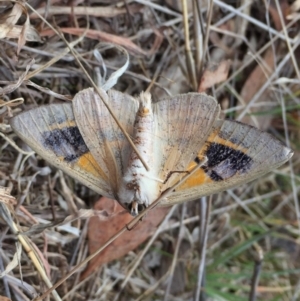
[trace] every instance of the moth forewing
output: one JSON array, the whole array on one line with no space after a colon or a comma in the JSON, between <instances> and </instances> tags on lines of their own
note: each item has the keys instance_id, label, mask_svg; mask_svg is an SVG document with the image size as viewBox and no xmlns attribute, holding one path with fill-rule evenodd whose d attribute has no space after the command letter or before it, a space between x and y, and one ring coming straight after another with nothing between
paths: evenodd
<instances>
[{"instance_id":1,"label":"moth forewing","mask_svg":"<svg viewBox=\"0 0 300 301\"><path fill-rule=\"evenodd\" d=\"M118 197L117 193L120 182L125 170L124 161L126 161L131 148L128 142L97 93L91 88L82 91L75 96L73 100L73 106L74 114L78 127L85 142L96 161L104 169L106 174L110 179L109 183L114 193L114 198ZM111 108L129 135L133 136L133 125L138 106L138 102L133 98L128 95L113 90L109 90L108 94Z\"/></svg>"},{"instance_id":2,"label":"moth forewing","mask_svg":"<svg viewBox=\"0 0 300 301\"><path fill-rule=\"evenodd\" d=\"M10 125L17 135L23 140L37 153L48 162L75 178L93 190L108 197L113 197L113 193L110 187L107 175L94 159L84 141L76 124L71 104L53 104L51 105L43 106L27 111L21 113L10 119Z\"/></svg>"}]
</instances>

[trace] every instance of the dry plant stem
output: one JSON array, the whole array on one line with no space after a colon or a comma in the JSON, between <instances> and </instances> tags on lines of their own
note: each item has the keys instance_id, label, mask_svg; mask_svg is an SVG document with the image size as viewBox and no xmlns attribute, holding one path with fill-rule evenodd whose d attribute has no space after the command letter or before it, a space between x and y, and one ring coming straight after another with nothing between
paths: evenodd
<instances>
[{"instance_id":1,"label":"dry plant stem","mask_svg":"<svg viewBox=\"0 0 300 301\"><path fill-rule=\"evenodd\" d=\"M143 4L143 5L151 7L160 11L166 14L172 15L176 17L180 17L182 16L178 13L172 10L167 8L168 7L158 5L151 1L147 0L135 0L135 2Z\"/></svg>"},{"instance_id":2,"label":"dry plant stem","mask_svg":"<svg viewBox=\"0 0 300 301\"><path fill-rule=\"evenodd\" d=\"M191 172L187 174L177 183L163 192L159 198L151 204L143 211L130 222L109 239L104 245L95 252L89 256L69 272L65 277L60 280L44 293L40 296L34 299L34 301L38 301L44 298L51 292L63 283L67 279L71 276L80 268L86 264L92 259L104 250L106 247L127 230L130 230L137 225L138 222L141 221L144 216L152 209L158 205L162 199L168 196L179 186L191 176L202 166L207 162L206 156L198 165L193 168Z\"/></svg>"},{"instance_id":3,"label":"dry plant stem","mask_svg":"<svg viewBox=\"0 0 300 301\"><path fill-rule=\"evenodd\" d=\"M261 269L263 260L263 254L261 249L256 251L258 251L258 259L256 260L255 261L253 274L251 284L251 288L249 297L249 301L255 301L256 299L256 291L258 286L260 273L261 273Z\"/></svg>"},{"instance_id":4,"label":"dry plant stem","mask_svg":"<svg viewBox=\"0 0 300 301\"><path fill-rule=\"evenodd\" d=\"M142 260L146 253L149 249L155 240L162 231L162 230L165 226L167 222L173 214L176 208L176 206L173 206L171 210L168 213L164 220L161 224L157 229L156 231L151 237L147 244L143 249L141 253L135 261L133 266L130 270L126 275L126 277L122 283L121 285L121 289L123 289L127 283L128 283L129 279L138 266Z\"/></svg>"},{"instance_id":5,"label":"dry plant stem","mask_svg":"<svg viewBox=\"0 0 300 301\"><path fill-rule=\"evenodd\" d=\"M136 34L136 27L135 27L133 19L131 14L130 11L127 1L128 0L123 0L124 4L128 19L129 19L130 25L134 34Z\"/></svg>"},{"instance_id":6,"label":"dry plant stem","mask_svg":"<svg viewBox=\"0 0 300 301\"><path fill-rule=\"evenodd\" d=\"M292 160L289 160L289 166L291 181L293 195L296 212L298 228L300 235L300 209L298 195L297 190L297 186L295 180L294 168ZM285 135L286 139L286 143L288 147L290 147L290 143L288 129L286 115L285 104L283 98L283 97L280 98L281 102L282 112L282 116L284 127Z\"/></svg>"},{"instance_id":7,"label":"dry plant stem","mask_svg":"<svg viewBox=\"0 0 300 301\"><path fill-rule=\"evenodd\" d=\"M30 53L34 53L49 57L56 57L56 54L51 53L44 50L32 48L33 47L23 46L22 49L27 51ZM14 42L10 40L3 40L2 38L1 42L12 46L17 47L17 43ZM73 61L73 56L69 55L69 56L62 57L61 60L68 62Z\"/></svg>"},{"instance_id":8,"label":"dry plant stem","mask_svg":"<svg viewBox=\"0 0 300 301\"><path fill-rule=\"evenodd\" d=\"M299 278L297 283L298 284L294 285L295 290L294 288L294 293L290 300L291 301L296 301L300 299L300 278Z\"/></svg>"},{"instance_id":9,"label":"dry plant stem","mask_svg":"<svg viewBox=\"0 0 300 301\"><path fill-rule=\"evenodd\" d=\"M169 276L170 272L170 268L158 281L156 281L154 285L148 289L141 295L136 299L134 300L137 301L147 300L147 296L154 292L161 284L165 282L165 281Z\"/></svg>"},{"instance_id":10,"label":"dry plant stem","mask_svg":"<svg viewBox=\"0 0 300 301\"><path fill-rule=\"evenodd\" d=\"M228 5L222 1L218 0L214 0L214 3L220 7L234 13L242 18L246 19L247 20L253 24L263 29L268 32L270 32L275 35L278 35L279 38L285 41L286 41L286 36L283 34L279 32L274 29L269 27L265 24L241 12L233 7L229 5ZM293 44L296 42L291 39L289 39L292 44Z\"/></svg>"},{"instance_id":11,"label":"dry plant stem","mask_svg":"<svg viewBox=\"0 0 300 301\"><path fill-rule=\"evenodd\" d=\"M248 19L236 17L236 25L238 22L238 26L236 32L238 35L245 36L249 23ZM251 5L254 2L251 0L243 0L239 2L240 6L245 6L245 8L241 11L245 14L249 16L250 15ZM235 40L232 46L234 50L242 44L242 41L240 40ZM267 25L270 27L270 24ZM248 6L247 4L248 2L249 4ZM245 4L246 3L246 6Z\"/></svg>"},{"instance_id":12,"label":"dry plant stem","mask_svg":"<svg viewBox=\"0 0 300 301\"><path fill-rule=\"evenodd\" d=\"M287 62L290 58L290 53L287 53L282 60L278 65L277 68L274 73L272 73L268 79L263 85L257 92L253 97L247 104L244 109L237 118L236 120L239 121L247 114L249 109L251 108L252 104L256 102L261 96L265 90L269 87L271 82L279 75L279 73L284 66L286 66ZM300 40L298 40L298 42L293 46L293 50L294 52L299 45L300 43Z\"/></svg>"},{"instance_id":13,"label":"dry plant stem","mask_svg":"<svg viewBox=\"0 0 300 301\"><path fill-rule=\"evenodd\" d=\"M180 228L178 237L174 253L171 266L170 267L170 276L169 276L167 281L168 281L167 287L165 292L164 301L167 301L169 296L173 279L175 269L178 258L179 249L184 235L184 226L183 221L186 214L186 203L183 203L182 205L182 209L180 223Z\"/></svg>"},{"instance_id":14,"label":"dry plant stem","mask_svg":"<svg viewBox=\"0 0 300 301\"><path fill-rule=\"evenodd\" d=\"M296 47L291 47L290 42L288 38L287 32L287 28L284 21L281 10L278 0L276 0L276 5L280 18L281 23L284 33L286 37L286 43L287 43L294 67L296 74L297 72L298 79L300 79L299 71L297 63L295 59L294 52L296 49ZM296 211L297 220L299 232L300 234L300 210L297 190L297 186L295 182L294 169L293 164L291 160L289 160L290 173L291 177L292 190L294 198L294 202ZM282 118L284 126L284 130L286 139L286 143L289 148L290 146L289 136L286 116L286 110L285 103L283 99L283 97L280 97L282 112ZM281 65L283 66L281 61ZM276 72L278 72L277 69Z\"/></svg>"},{"instance_id":15,"label":"dry plant stem","mask_svg":"<svg viewBox=\"0 0 300 301\"><path fill-rule=\"evenodd\" d=\"M164 228L177 207L176 205L172 207L172 208L168 213L164 219L164 220L159 226L151 237L147 244L134 262L134 264L132 268L127 272L126 277L123 281L120 287L121 287L120 291L116 295L114 299L114 301L120 300L119 299L120 295L128 282L129 282L130 278L136 269L155 240L162 231L163 227Z\"/></svg>"},{"instance_id":16,"label":"dry plant stem","mask_svg":"<svg viewBox=\"0 0 300 301\"><path fill-rule=\"evenodd\" d=\"M217 28L216 26L212 25L210 25L210 30L212 31L226 35L227 35L236 39L240 39L241 41L245 42L245 43L249 49L249 50L253 52L252 55L255 55L257 51L252 50L252 47L248 40L245 37L238 33L235 33L225 29ZM257 60L259 60L258 56L257 55ZM262 61L261 57L260 60ZM265 45L264 46L265 48Z\"/></svg>"},{"instance_id":17,"label":"dry plant stem","mask_svg":"<svg viewBox=\"0 0 300 301\"><path fill-rule=\"evenodd\" d=\"M251 55L254 55L248 59L245 63L230 75L226 81L222 83L217 87L216 92L222 91L224 88L224 86L234 78L240 74L244 69L252 63L253 63L254 60L258 60L258 57L271 46L279 39L279 38L278 34L277 36L273 36L271 40L268 42L261 48ZM225 33L227 31L220 31L215 25L211 25L211 29L218 32L223 32ZM286 27L286 28L290 28L295 22L295 20L292 20ZM248 40L242 39L248 44L250 44L246 41Z\"/></svg>"},{"instance_id":18,"label":"dry plant stem","mask_svg":"<svg viewBox=\"0 0 300 301\"><path fill-rule=\"evenodd\" d=\"M234 9L234 11L226 15L221 19L220 19L213 25L216 27L218 27L222 25L231 19L235 18L236 15L239 15L240 12L245 10L247 7L252 5L252 2L250 1L243 4L237 8Z\"/></svg>"},{"instance_id":19,"label":"dry plant stem","mask_svg":"<svg viewBox=\"0 0 300 301\"><path fill-rule=\"evenodd\" d=\"M49 95L50 96L67 102L72 100L72 97L67 95L63 95L55 92L45 87L40 86L29 80L25 80L24 79L23 84L30 86L31 86L44 93Z\"/></svg>"},{"instance_id":20,"label":"dry plant stem","mask_svg":"<svg viewBox=\"0 0 300 301\"><path fill-rule=\"evenodd\" d=\"M281 210L286 206L292 201L294 200L294 196L293 192L292 192L283 199L277 206L264 217L265 220L267 220L273 216L280 213L280 209ZM296 192L297 194L300 193L300 186L298 186Z\"/></svg>"},{"instance_id":21,"label":"dry plant stem","mask_svg":"<svg viewBox=\"0 0 300 301\"><path fill-rule=\"evenodd\" d=\"M167 49L166 49L160 62L159 62L152 80L150 84L147 88L145 92L150 92L151 89L155 83L160 73L164 66L167 61L167 57L168 57L172 48L170 44Z\"/></svg>"},{"instance_id":22,"label":"dry plant stem","mask_svg":"<svg viewBox=\"0 0 300 301\"><path fill-rule=\"evenodd\" d=\"M87 237L88 227L88 218L84 223L82 232L81 233L81 234L73 252L72 257L70 261L70 266L72 266L75 264L76 258L77 257L78 264L80 262L81 258L85 257L82 255L84 247L86 244ZM78 279L80 276L81 275L78 275Z\"/></svg>"},{"instance_id":23,"label":"dry plant stem","mask_svg":"<svg viewBox=\"0 0 300 301\"><path fill-rule=\"evenodd\" d=\"M211 255L216 249L221 248L221 245L230 239L235 238L239 235L240 231L240 227L235 227L227 232L224 236L219 239L214 243L209 246L209 251ZM203 294L202 295L203 297Z\"/></svg>"},{"instance_id":24,"label":"dry plant stem","mask_svg":"<svg viewBox=\"0 0 300 301\"><path fill-rule=\"evenodd\" d=\"M24 249L30 258L32 262L38 271L44 282L46 283L47 287L51 288L52 284L48 278L43 267L40 262L40 261L36 255L33 247L32 247L30 242L28 238L21 233L18 227L13 221L11 217L10 213L6 206L2 203L0 203L0 208L3 213L2 217L4 218L12 232L15 234L22 245ZM61 301L61 299L57 292L54 290L52 290L52 294L55 300L57 301Z\"/></svg>"},{"instance_id":25,"label":"dry plant stem","mask_svg":"<svg viewBox=\"0 0 300 301\"><path fill-rule=\"evenodd\" d=\"M47 1L46 6L41 8L44 9L44 15L44 19L47 19L49 14L50 9L53 7L50 1ZM45 26L45 25L44 21L41 25L41 30L43 30ZM32 18L34 14L33 13L30 17ZM41 12L42 14L43 12L43 11Z\"/></svg>"},{"instance_id":26,"label":"dry plant stem","mask_svg":"<svg viewBox=\"0 0 300 301\"><path fill-rule=\"evenodd\" d=\"M189 29L189 25L188 12L186 0L181 0L182 4L183 22L184 27L185 43L186 63L188 76L192 84L193 90L197 92L197 81L196 76L195 65L193 60L192 53L190 48Z\"/></svg>"},{"instance_id":27,"label":"dry plant stem","mask_svg":"<svg viewBox=\"0 0 300 301\"><path fill-rule=\"evenodd\" d=\"M199 82L201 71L202 69L204 53L203 38L204 29L202 16L201 11L198 0L193 0L193 6L194 26L194 35L195 53L196 71L197 81Z\"/></svg>"},{"instance_id":28,"label":"dry plant stem","mask_svg":"<svg viewBox=\"0 0 300 301\"><path fill-rule=\"evenodd\" d=\"M208 234L211 209L212 200L212 196L210 196L208 202L206 201L206 197L202 197L200 201L201 214L204 218L202 219L204 219L201 223L201 230L199 239L200 247L200 262L198 270L198 278L194 301L199 300L200 300L204 279L205 267L206 251Z\"/></svg>"},{"instance_id":29,"label":"dry plant stem","mask_svg":"<svg viewBox=\"0 0 300 301\"><path fill-rule=\"evenodd\" d=\"M237 76L248 66L255 60L257 60L260 55L272 45L278 38L277 36L276 36L255 53L240 67L231 74L226 81L222 83L216 88L216 92L219 92L223 90L225 86ZM241 109L240 108L238 109L234 109L233 111L237 110ZM211 26L211 28L214 28L214 26ZM219 31L217 30L216 30L217 32Z\"/></svg>"},{"instance_id":30,"label":"dry plant stem","mask_svg":"<svg viewBox=\"0 0 300 301\"><path fill-rule=\"evenodd\" d=\"M253 203L263 201L261 200L266 199L281 195L283 193L279 190L277 190L269 193L245 200L242 201L244 205L253 204ZM212 211L212 215L219 215L229 211L235 209L241 205L239 203L235 203L231 205L229 205L227 206L222 208L216 209Z\"/></svg>"},{"instance_id":31,"label":"dry plant stem","mask_svg":"<svg viewBox=\"0 0 300 301\"><path fill-rule=\"evenodd\" d=\"M243 200L243 204L251 204L259 202L262 200L274 197L279 196L283 193L279 190L277 190L272 192L252 198L245 200ZM235 204L229 205L227 206L222 208L216 209L211 212L211 216L220 215L235 209L240 206L238 203L233 203ZM196 215L196 216L185 219L183 223L186 225L199 221L202 218L198 215ZM176 222L166 228L162 228L159 234L162 232L167 231L178 228L180 226L180 222ZM300 190L300 186L297 191L299 192ZM289 199L293 199L292 195Z\"/></svg>"},{"instance_id":32,"label":"dry plant stem","mask_svg":"<svg viewBox=\"0 0 300 301\"><path fill-rule=\"evenodd\" d=\"M34 301L38 301L43 299L43 298L47 297L50 292L51 292L59 286L66 280L71 276L80 268L86 264L93 258L97 255L103 250L112 242L121 235L127 230L127 227L125 226L117 233L111 238L99 249L91 255L89 256L78 265L69 272L65 277L60 280L54 285L44 293L40 296L34 299ZM136 220L136 219L137 218L133 219ZM138 222L138 221L139 220L135 221Z\"/></svg>"},{"instance_id":33,"label":"dry plant stem","mask_svg":"<svg viewBox=\"0 0 300 301\"><path fill-rule=\"evenodd\" d=\"M58 61L64 56L68 53L70 52L69 48L65 48L67 49L63 50L61 54L55 57L49 61L44 65L42 67L35 70L28 74L25 78L25 80L28 80L41 72L45 69L46 69ZM70 47L73 47L82 41L84 37L84 35L80 37L75 41L70 43Z\"/></svg>"},{"instance_id":34,"label":"dry plant stem","mask_svg":"<svg viewBox=\"0 0 300 301\"><path fill-rule=\"evenodd\" d=\"M21 97L14 99L6 102L0 103L0 108L5 106L9 106L10 104L14 104L14 106L16 106L24 103L24 99Z\"/></svg>"},{"instance_id":35,"label":"dry plant stem","mask_svg":"<svg viewBox=\"0 0 300 301\"><path fill-rule=\"evenodd\" d=\"M209 35L211 23L213 10L213 0L210 0L209 10L207 15L206 30L204 37L205 39L203 45L203 54L201 63L201 67L200 72L202 72L202 68L204 61L205 56L207 48L208 48Z\"/></svg>"},{"instance_id":36,"label":"dry plant stem","mask_svg":"<svg viewBox=\"0 0 300 301\"><path fill-rule=\"evenodd\" d=\"M72 287L72 288L68 290L68 291L64 296L62 299L63 300L67 300L69 298L69 300L73 300L71 299L70 298L72 298L72 293L74 297L75 294L76 296L76 292L78 292L80 287L81 287L86 283L91 280L88 276L86 279L82 280L83 281L79 283L75 283Z\"/></svg>"},{"instance_id":37,"label":"dry plant stem","mask_svg":"<svg viewBox=\"0 0 300 301\"><path fill-rule=\"evenodd\" d=\"M82 6L73 6L75 7L67 6L53 6L53 5L48 9L43 7L37 10L38 14L42 14L46 13L53 16L54 15L72 15L70 14L77 15L86 15L98 17L102 17L109 18L114 17L120 14L124 14L125 13L125 9L116 9L112 7L108 6L107 7L101 6L96 7ZM32 15L31 18L33 18L37 17L36 15ZM49 2L46 3L49 5Z\"/></svg>"},{"instance_id":38,"label":"dry plant stem","mask_svg":"<svg viewBox=\"0 0 300 301\"><path fill-rule=\"evenodd\" d=\"M7 137L2 133L0 131L0 136L5 140L20 153L27 156L30 156L35 154L35 152L27 152L19 148L14 141Z\"/></svg>"},{"instance_id":39,"label":"dry plant stem","mask_svg":"<svg viewBox=\"0 0 300 301\"><path fill-rule=\"evenodd\" d=\"M9 275L9 276L6 277L9 278L10 282L12 288L13 286L14 296L18 296L18 299L4 299L3 301L19 300L26 301L31 301L23 292L20 288L15 285L11 284L17 279L13 277ZM22 283L18 281L19 285L23 284Z\"/></svg>"},{"instance_id":40,"label":"dry plant stem","mask_svg":"<svg viewBox=\"0 0 300 301\"><path fill-rule=\"evenodd\" d=\"M82 41L85 36L85 33L75 41L67 44L68 48L67 48L59 55L55 57L43 66L43 67L36 70L28 74L25 78L25 80L29 80L29 79L55 63L68 53L70 50L70 48L72 48L76 45ZM46 20L31 6L29 5L31 4L26 3L27 6L40 17L42 21L48 25L58 36L61 36L57 30Z\"/></svg>"},{"instance_id":41,"label":"dry plant stem","mask_svg":"<svg viewBox=\"0 0 300 301\"><path fill-rule=\"evenodd\" d=\"M5 296L7 296L10 300L11 298L10 290L9 286L9 283L7 278L6 276L2 278L2 280L4 288L4 292ZM0 256L0 270L3 271L5 270L4 264L3 263L2 256Z\"/></svg>"},{"instance_id":42,"label":"dry plant stem","mask_svg":"<svg viewBox=\"0 0 300 301\"><path fill-rule=\"evenodd\" d=\"M266 231L270 230L269 229L261 219L261 218L256 215L239 197L230 190L229 189L228 194L235 200L233 201L237 202L240 207L244 209L247 213L253 220L257 221L258 224Z\"/></svg>"},{"instance_id":43,"label":"dry plant stem","mask_svg":"<svg viewBox=\"0 0 300 301\"><path fill-rule=\"evenodd\" d=\"M287 31L286 27L282 13L282 9L281 8L278 0L275 0L276 6L280 20L282 27L283 32L285 36L286 40L285 40L287 44L291 57L294 67L296 73L299 80L300 80L300 74L297 62L293 51Z\"/></svg>"}]
</instances>

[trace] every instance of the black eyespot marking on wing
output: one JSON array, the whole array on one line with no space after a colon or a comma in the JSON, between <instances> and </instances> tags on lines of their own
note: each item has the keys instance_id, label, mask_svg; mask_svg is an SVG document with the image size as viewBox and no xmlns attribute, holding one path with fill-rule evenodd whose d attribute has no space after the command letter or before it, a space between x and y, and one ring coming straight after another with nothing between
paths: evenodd
<instances>
[{"instance_id":1,"label":"black eyespot marking on wing","mask_svg":"<svg viewBox=\"0 0 300 301\"><path fill-rule=\"evenodd\" d=\"M79 131L78 127L74 126L72 127L65 127L61 129L55 129L51 131L44 132L43 135L44 140L43 143L46 148L50 148L59 157L63 156L65 162L71 162L75 160L89 151Z\"/></svg>"},{"instance_id":2,"label":"black eyespot marking on wing","mask_svg":"<svg viewBox=\"0 0 300 301\"><path fill-rule=\"evenodd\" d=\"M222 176L220 176L217 172L212 169L210 169L206 166L203 166L202 168L205 172L212 180L217 182L220 181L224 180Z\"/></svg>"},{"instance_id":3,"label":"black eyespot marking on wing","mask_svg":"<svg viewBox=\"0 0 300 301\"><path fill-rule=\"evenodd\" d=\"M251 167L253 160L247 155L240 150L236 150L228 146L217 143L207 143L207 148L203 155L207 157L207 161L204 166L201 167L210 178L215 181L220 181L225 180L233 176L237 173L243 174ZM197 157L195 160L196 164L200 162L200 159Z\"/></svg>"}]
</instances>

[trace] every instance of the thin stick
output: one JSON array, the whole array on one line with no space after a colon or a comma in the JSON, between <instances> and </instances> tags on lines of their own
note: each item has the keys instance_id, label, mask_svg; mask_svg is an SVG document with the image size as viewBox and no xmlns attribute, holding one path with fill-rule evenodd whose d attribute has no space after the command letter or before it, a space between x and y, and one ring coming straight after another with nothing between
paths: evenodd
<instances>
[{"instance_id":1,"label":"thin stick","mask_svg":"<svg viewBox=\"0 0 300 301\"><path fill-rule=\"evenodd\" d=\"M164 301L167 301L169 297L170 292L174 274L176 266L176 264L178 261L179 248L180 248L182 240L184 236L184 226L183 221L186 214L186 203L183 203L182 208L179 233L172 261L170 269L170 275L168 278L168 282L167 287L165 291Z\"/></svg>"},{"instance_id":2,"label":"thin stick","mask_svg":"<svg viewBox=\"0 0 300 301\"><path fill-rule=\"evenodd\" d=\"M143 249L136 259L134 260L134 264L132 268L126 273L126 277L121 284L119 292L115 295L114 301L115 301L119 300L120 296L121 295L123 290L130 279L130 278L144 257L146 253L149 249L155 240L162 231L162 229L167 226L166 225L170 218L173 214L176 208L176 205L172 207L172 208L168 213L164 220L159 226L151 237L147 244Z\"/></svg>"},{"instance_id":3,"label":"thin stick","mask_svg":"<svg viewBox=\"0 0 300 301\"><path fill-rule=\"evenodd\" d=\"M204 31L203 20L201 12L200 5L198 0L193 0L193 5L194 25L194 34L195 54L196 70L197 82L199 82L202 68L204 55L203 48L203 39Z\"/></svg>"},{"instance_id":4,"label":"thin stick","mask_svg":"<svg viewBox=\"0 0 300 301\"><path fill-rule=\"evenodd\" d=\"M220 7L234 13L235 14L247 20L251 23L263 29L268 32L270 32L275 35L278 35L279 38L285 41L287 40L287 37L283 34L282 33L275 30L276 29L271 28L265 24L255 19L248 15L241 12L230 5L227 4L220 0L214 0L214 3ZM295 44L296 40L295 40L288 38L290 43Z\"/></svg>"},{"instance_id":5,"label":"thin stick","mask_svg":"<svg viewBox=\"0 0 300 301\"><path fill-rule=\"evenodd\" d=\"M155 83L161 71L167 60L167 58L169 55L171 48L171 46L169 46L164 53L162 58L161 61L155 71L155 73L151 82L145 91L146 92L150 92L151 89Z\"/></svg>"},{"instance_id":6,"label":"thin stick","mask_svg":"<svg viewBox=\"0 0 300 301\"><path fill-rule=\"evenodd\" d=\"M41 264L39 258L36 254L35 250L32 246L29 239L24 235L23 235L21 231L12 219L11 214L7 207L8 206L4 203L0 202L0 209L2 214L1 215L4 220L5 220L7 225L10 229L17 237L27 254L30 258L33 264L38 271L41 277L47 286L47 287L51 288L52 284L45 272L44 268ZM61 301L61 299L57 292L53 289L51 292L53 296L56 301Z\"/></svg>"},{"instance_id":7,"label":"thin stick","mask_svg":"<svg viewBox=\"0 0 300 301\"><path fill-rule=\"evenodd\" d=\"M259 281L259 278L261 270L263 259L263 252L261 248L259 248L258 253L258 259L256 260L255 261L254 269L251 284L251 289L249 297L249 301L255 301L256 299L256 292Z\"/></svg>"},{"instance_id":8,"label":"thin stick","mask_svg":"<svg viewBox=\"0 0 300 301\"><path fill-rule=\"evenodd\" d=\"M28 74L25 78L25 80L29 80L29 79L48 67L49 67L59 60L69 52L69 49L74 47L79 43L82 41L85 36L85 34L88 29L88 27L83 34L83 35L73 42L69 43L67 43L68 48L64 49L61 54L57 56L52 59L47 63L40 68L37 69ZM27 6L40 17L42 21L48 25L59 37L60 35L60 33L42 16L33 8L30 4L26 3Z\"/></svg>"},{"instance_id":9,"label":"thin stick","mask_svg":"<svg viewBox=\"0 0 300 301\"><path fill-rule=\"evenodd\" d=\"M195 300L200 300L201 293L203 286L205 270L206 249L207 243L208 233L209 229L208 229L210 218L212 198L212 196L211 195L208 202L207 202L205 197L201 198L200 202L201 214L202 212L204 218L199 222L201 222L200 243L200 263L198 269L198 278L194 301Z\"/></svg>"},{"instance_id":10,"label":"thin stick","mask_svg":"<svg viewBox=\"0 0 300 301\"><path fill-rule=\"evenodd\" d=\"M189 25L188 12L186 0L181 0L182 4L183 21L185 38L185 49L186 57L187 71L188 75L193 87L194 91L196 91L198 86L196 76L195 65L193 60L192 53L190 48L189 29Z\"/></svg>"},{"instance_id":11,"label":"thin stick","mask_svg":"<svg viewBox=\"0 0 300 301\"><path fill-rule=\"evenodd\" d=\"M211 23L213 10L214 1L212 0L210 0L209 10L207 15L206 30L204 38L205 38L203 46L203 58L204 60L206 53L206 51L208 47L209 35ZM202 66L203 64L203 60L202 61ZM201 69L200 72L202 71Z\"/></svg>"},{"instance_id":12,"label":"thin stick","mask_svg":"<svg viewBox=\"0 0 300 301\"><path fill-rule=\"evenodd\" d=\"M290 58L290 52L286 54L278 65L276 70L272 73L268 79L263 85L256 93L252 98L247 104L244 108L244 109L240 114L237 119L237 121L239 121L247 114L253 103L257 101L260 96L261 98L262 93L270 86L270 84L279 73L283 67L285 67L287 62ZM299 39L297 43L293 45L293 52L299 46L300 42Z\"/></svg>"},{"instance_id":13,"label":"thin stick","mask_svg":"<svg viewBox=\"0 0 300 301\"><path fill-rule=\"evenodd\" d=\"M275 1L276 5L279 15L283 31L286 37L286 42L288 46L289 50L296 73L299 79L299 71L297 62L295 60L294 53L296 48L295 47L291 47L290 41L287 32L287 27L285 24L281 9L279 4L277 0ZM298 229L300 234L300 210L298 197L297 190L297 186L295 182L294 172L294 168L293 164L291 160L289 160L289 164L291 179L292 190L296 212L298 224ZM287 124L286 109L284 100L282 96L281 95L280 100L280 101L282 109L282 118L284 126L285 137L286 143L289 148L290 143Z\"/></svg>"}]
</instances>

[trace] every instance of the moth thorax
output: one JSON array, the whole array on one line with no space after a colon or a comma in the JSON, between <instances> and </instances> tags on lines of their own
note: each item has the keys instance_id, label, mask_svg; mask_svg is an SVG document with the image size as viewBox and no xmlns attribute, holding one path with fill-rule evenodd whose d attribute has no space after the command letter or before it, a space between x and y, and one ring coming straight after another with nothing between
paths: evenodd
<instances>
[{"instance_id":1,"label":"moth thorax","mask_svg":"<svg viewBox=\"0 0 300 301\"><path fill-rule=\"evenodd\" d=\"M130 210L132 215L137 215L140 210L147 207L157 198L158 185L158 181L156 180L154 166L154 143L155 132L153 114L151 104L151 95L145 92L140 94L140 105L136 116L134 137L133 141L137 149L138 154L134 151L131 152L127 168L124 174L118 195L121 203ZM146 170L138 155L139 154L150 168L150 171Z\"/></svg>"}]
</instances>

